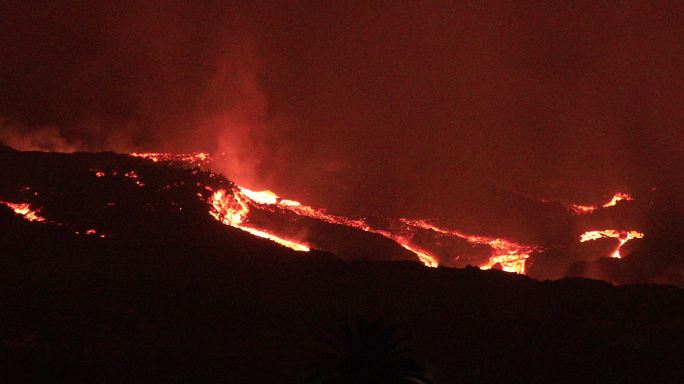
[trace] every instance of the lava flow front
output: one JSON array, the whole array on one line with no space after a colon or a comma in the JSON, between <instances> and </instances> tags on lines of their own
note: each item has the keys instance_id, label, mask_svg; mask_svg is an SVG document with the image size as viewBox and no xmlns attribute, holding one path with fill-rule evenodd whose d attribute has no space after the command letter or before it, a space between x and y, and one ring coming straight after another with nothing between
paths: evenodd
<instances>
[{"instance_id":1,"label":"lava flow front","mask_svg":"<svg viewBox=\"0 0 684 384\"><path fill-rule=\"evenodd\" d=\"M255 228L245 224L245 220L249 212L249 208L246 202L246 195L237 193L229 194L224 190L214 191L211 197L210 202L212 209L209 213L216 219L222 223L245 231L259 237L269 239L277 243L297 251L303 251L307 252L311 249L306 243L288 240L274 234L268 233L267 231Z\"/></svg>"},{"instance_id":2,"label":"lava flow front","mask_svg":"<svg viewBox=\"0 0 684 384\"><path fill-rule=\"evenodd\" d=\"M243 230L259 237L266 238L297 251L309 251L312 245L303 239L293 239L256 226L250 222L249 216L252 208L265 209L276 209L293 214L298 217L306 217L332 224L345 226L386 237L412 253L426 266L435 267L439 265L438 257L411 241L418 230L434 231L439 234L464 240L471 244L486 245L493 251L487 262L478 266L484 269L497 268L510 272L523 273L525 261L536 247L518 244L505 239L469 235L457 231L440 228L421 220L395 219L386 219L388 226L371 225L365 218L351 218L327 213L322 209L317 209L294 200L284 199L270 191L254 191L240 186L230 189L210 189L213 195L207 200L211 207L210 214L221 223ZM201 165L206 166L212 159L207 153L186 154L146 153L136 153L132 155L156 162L170 162L183 163L193 167Z\"/></svg>"},{"instance_id":3,"label":"lava flow front","mask_svg":"<svg viewBox=\"0 0 684 384\"><path fill-rule=\"evenodd\" d=\"M441 252L437 241L433 244L424 242L425 236L468 244L475 248L488 250L483 259L462 258L455 265L474 264L483 269L500 269L508 272L525 273L525 263L533 251L541 250L541 247L517 243L508 239L468 234L457 230L444 228L424 220L397 218L382 218L378 221L359 217L351 218L328 213L324 210L305 205L295 200L285 199L270 191L256 191L234 185L227 187L205 187L211 194L208 199L202 192L197 195L209 203L211 216L222 223L242 230L259 237L268 239L297 251L308 251L313 247L319 246L316 241L299 234L282 235L282 230L272 229L273 226L250 216L256 212L270 214L274 214L278 217L289 217L296 221L303 218L311 219L379 235L391 240L410 252L426 266L437 267L442 259L430 250ZM156 162L169 162L194 167L207 167L212 160L211 156L205 153L175 155L162 153L137 153L132 155ZM600 230L587 232L580 237L580 242L606 237L617 238L620 243L611 256L619 259L621 246L631 239L644 237L642 233L635 231ZM611 200L600 206L569 205L568 209L577 214L591 213L601 208L613 207L622 201L633 200L632 196L624 193L616 193ZM137 174L131 173L130 177L137 181ZM459 259L462 255L456 254L454 260ZM420 237L424 240L416 242Z\"/></svg>"},{"instance_id":4,"label":"lava flow front","mask_svg":"<svg viewBox=\"0 0 684 384\"><path fill-rule=\"evenodd\" d=\"M606 208L615 206L621 201L630 201L634 198L629 194L618 192L613 195L610 201L600 206L596 206L573 204L569 205L568 209L572 212L579 215L592 213L600 208Z\"/></svg>"},{"instance_id":5,"label":"lava flow front","mask_svg":"<svg viewBox=\"0 0 684 384\"><path fill-rule=\"evenodd\" d=\"M480 268L485 269L490 269L500 265L502 270L515 273L524 274L525 261L529 256L537 247L523 245L504 239L470 235L457 231L444 229L428 223L423 220L410 220L402 219L403 222L413 226L434 231L439 233L464 239L472 244L485 244L489 246L494 250L493 254L485 265L481 265Z\"/></svg>"},{"instance_id":6,"label":"lava flow front","mask_svg":"<svg viewBox=\"0 0 684 384\"><path fill-rule=\"evenodd\" d=\"M580 242L584 242L601 238L614 238L619 240L619 244L615 250L611 253L611 257L616 258L621 258L620 249L625 243L632 239L639 238L643 238L644 234L635 230L625 231L620 231L608 229L609 230L588 231L584 233L580 236Z\"/></svg>"},{"instance_id":7,"label":"lava flow front","mask_svg":"<svg viewBox=\"0 0 684 384\"><path fill-rule=\"evenodd\" d=\"M372 226L365 220L361 218L349 218L337 215L329 214L323 210L304 205L296 201L282 198L270 191L255 191L238 186L238 190L229 195L225 190L215 191L211 199L212 210L211 214L218 220L224 223L247 231L261 237L265 237L297 250L308 250L308 245L281 237L256 228L245 225L245 221L250 212L249 205L274 206L297 215L311 218L334 224L350 227L364 231L381 235L392 240L414 254L426 266L435 267L439 265L438 258L410 241L417 229L433 231L445 235L462 239L474 244L485 244L491 247L493 252L488 262L480 267L486 269L497 267L509 272L524 273L524 263L535 247L521 245L505 239L468 235L457 231L440 228L423 220L414 220L402 219L391 221L394 230Z\"/></svg>"},{"instance_id":8,"label":"lava flow front","mask_svg":"<svg viewBox=\"0 0 684 384\"><path fill-rule=\"evenodd\" d=\"M418 260L427 267L461 267L473 265L483 269L495 269L522 274L526 273L526 263L535 251L543 251L542 247L518 243L510 239L491 236L475 235L441 225L434 221L411 218L371 217L345 217L289 199L282 198L270 191L256 191L238 186L210 170L209 166L214 159L206 153L190 154L140 153L133 155L155 163L165 163L191 172L187 176L196 179L187 185L207 208L210 215L219 222L300 252L307 252L314 248L335 253L341 258L374 260L377 254L379 260ZM111 182L133 182L144 194L156 190L160 193L166 193L185 184L183 180L170 180L159 184L147 168L96 167L87 169L95 178ZM44 218L31 203L0 202L27 220L57 225L81 235L104 237L117 236L116 232L101 233L88 225L71 223L59 217ZM631 239L642 238L644 234L636 230L601 229L586 232L579 237L579 243L602 238L615 238L619 244L607 254L597 256L621 257L620 248ZM634 200L629 194L616 193L610 201L599 207L587 206L570 206L575 213L587 213L598 209L612 207L624 200ZM174 211L184 209L175 200L171 204ZM106 210L115 206L115 202L107 201ZM19 192L26 192L30 187L24 187Z\"/></svg>"},{"instance_id":9,"label":"lava flow front","mask_svg":"<svg viewBox=\"0 0 684 384\"><path fill-rule=\"evenodd\" d=\"M437 267L438 263L435 257L413 245L402 236L393 234L387 231L372 228L361 219L351 219L340 216L328 214L322 210L318 210L293 200L282 199L270 191L254 191L239 186L237 191L230 197L223 191L216 191L212 198L213 216L224 223L233 226L243 229L262 237L266 237L294 249L296 245L308 251L308 246L283 239L275 235L261 236L264 231L242 225L244 218L249 212L247 201L253 204L266 205L273 205L299 215L324 221L328 223L348 226L368 232L379 234L391 239L406 249L414 253L424 265L431 267ZM225 202L231 200L236 203ZM216 212L224 212L223 215Z\"/></svg>"}]
</instances>

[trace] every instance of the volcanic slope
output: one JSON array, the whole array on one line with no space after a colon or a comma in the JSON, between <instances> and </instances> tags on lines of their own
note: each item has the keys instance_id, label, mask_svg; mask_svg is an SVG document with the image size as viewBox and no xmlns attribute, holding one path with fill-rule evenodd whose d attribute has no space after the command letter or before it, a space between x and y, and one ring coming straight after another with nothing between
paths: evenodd
<instances>
[{"instance_id":1,"label":"volcanic slope","mask_svg":"<svg viewBox=\"0 0 684 384\"><path fill-rule=\"evenodd\" d=\"M24 153L0 149L0 200L27 205L41 220L29 220L8 204L0 207L0 382L193 382L298 383L306 377L308 367L324 349L318 338L340 318L380 320L399 323L399 333L411 342L415 355L435 383L468 382L681 382L684 378L680 357L684 349L684 290L666 286L613 286L602 282L578 279L540 282L521 275L475 269L425 268L391 243L379 243L365 260L342 260L329 252L297 252L220 223L208 214L211 192L205 187L229 189L233 184L206 171L173 167L113 153L73 154ZM357 240L361 245L384 237Z\"/></svg>"}]
</instances>

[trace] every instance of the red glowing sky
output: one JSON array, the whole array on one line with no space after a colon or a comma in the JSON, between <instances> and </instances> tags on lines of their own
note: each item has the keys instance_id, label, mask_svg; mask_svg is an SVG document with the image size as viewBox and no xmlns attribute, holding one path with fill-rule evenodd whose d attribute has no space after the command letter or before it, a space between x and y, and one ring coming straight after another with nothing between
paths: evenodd
<instances>
[{"instance_id":1,"label":"red glowing sky","mask_svg":"<svg viewBox=\"0 0 684 384\"><path fill-rule=\"evenodd\" d=\"M369 204L378 204L399 193L420 195L424 189L448 200L458 199L453 186L480 181L532 195L595 202L617 190L648 188L653 184L681 184L684 81L683 73L684 5L679 2L600 3L591 1L511 2L413 2L399 6L396 2L291 4L272 5L267 2L205 2L201 5L181 5L95 2L78 5L56 2L41 6L11 0L1 5L0 42L0 139L22 148L181 152L197 150L227 153L224 169L228 176L257 189L270 188L289 196L341 205L371 189L375 196Z\"/></svg>"}]
</instances>

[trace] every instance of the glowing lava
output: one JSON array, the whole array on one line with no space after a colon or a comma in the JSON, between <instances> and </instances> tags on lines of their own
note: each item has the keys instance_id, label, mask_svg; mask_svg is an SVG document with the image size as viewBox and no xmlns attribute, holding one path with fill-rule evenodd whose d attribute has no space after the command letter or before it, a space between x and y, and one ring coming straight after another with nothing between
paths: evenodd
<instances>
[{"instance_id":1,"label":"glowing lava","mask_svg":"<svg viewBox=\"0 0 684 384\"><path fill-rule=\"evenodd\" d=\"M590 206L574 204L571 204L568 208L570 211L576 214L588 214L593 212L599 208L595 206Z\"/></svg>"},{"instance_id":2,"label":"glowing lava","mask_svg":"<svg viewBox=\"0 0 684 384\"><path fill-rule=\"evenodd\" d=\"M625 193L621 193L617 192L612 198L609 202L603 205L603 207L609 207L617 205L618 202L623 201L630 201L634 198L630 195Z\"/></svg>"},{"instance_id":3,"label":"glowing lava","mask_svg":"<svg viewBox=\"0 0 684 384\"><path fill-rule=\"evenodd\" d=\"M268 239L294 250L308 252L311 247L306 243L289 240L263 230L248 226L244 223L250 210L245 199L249 198L241 193L229 194L224 190L216 190L212 195L209 202L213 208L209 213L216 219L222 223L245 231L259 237Z\"/></svg>"},{"instance_id":4,"label":"glowing lava","mask_svg":"<svg viewBox=\"0 0 684 384\"><path fill-rule=\"evenodd\" d=\"M46 219L39 215L40 211L39 209L32 209L29 203L13 203L4 201L0 201L0 203L8 207L13 210L17 214L23 216L26 220L31 221L44 222Z\"/></svg>"},{"instance_id":5,"label":"glowing lava","mask_svg":"<svg viewBox=\"0 0 684 384\"><path fill-rule=\"evenodd\" d=\"M145 185L145 183L141 182L140 179L139 175L134 171L130 171L124 175L126 177L133 180L137 186L142 187L146 186Z\"/></svg>"},{"instance_id":6,"label":"glowing lava","mask_svg":"<svg viewBox=\"0 0 684 384\"><path fill-rule=\"evenodd\" d=\"M594 206L584 205L572 204L567 208L571 211L576 214L586 214L591 213L595 211L600 208L606 208L615 206L621 201L630 201L634 199L631 195L624 193L618 192L613 195L610 201L600 206Z\"/></svg>"},{"instance_id":7,"label":"glowing lava","mask_svg":"<svg viewBox=\"0 0 684 384\"><path fill-rule=\"evenodd\" d=\"M241 187L228 191L224 189L214 191L207 187L213 193L208 202L211 207L210 214L223 224L235 227L260 237L269 239L287 247L300 251L310 251L310 245L299 240L289 239L249 224L250 207L273 207L302 216L333 224L341 225L384 236L411 252L426 266L435 267L439 266L438 257L410 242L418 229L435 231L443 235L464 239L472 244L488 245L492 250L492 254L486 264L478 266L486 270L499 266L506 272L525 273L525 262L535 247L520 244L504 239L470 235L457 231L440 228L421 220L410 220L404 219L394 220L388 219L393 229L379 228L370 225L364 218L351 218L327 213L325 210L304 205L297 201L282 198L270 191L256 191ZM179 161L194 165L208 160L209 156L204 153L178 155L159 153L137 153L132 155L156 162L163 161ZM202 194L197 195L202 198Z\"/></svg>"},{"instance_id":8,"label":"glowing lava","mask_svg":"<svg viewBox=\"0 0 684 384\"><path fill-rule=\"evenodd\" d=\"M329 214L323 210L304 205L294 200L283 199L271 191L254 191L243 187L239 187L240 192L254 203L265 205L274 205L293 213L327 222L333 224L344 225L368 232L379 234L392 240L404 248L414 253L423 264L429 267L437 267L439 264L436 257L411 242L409 237L416 228L432 230L447 236L454 236L465 240L473 244L487 244L493 249L493 254L485 265L479 266L484 269L489 269L498 264L504 271L519 273L524 273L524 265L526 260L535 247L522 245L503 239L469 235L458 231L444 229L437 227L422 220L416 220L400 219L400 222L408 227L403 231L392 232L369 225L364 219L352 218Z\"/></svg>"},{"instance_id":9,"label":"glowing lava","mask_svg":"<svg viewBox=\"0 0 684 384\"><path fill-rule=\"evenodd\" d=\"M343 225L369 232L379 234L392 240L404 248L415 254L424 265L431 267L438 267L437 259L432 255L409 242L405 237L393 234L387 231L379 229L375 229L370 226L362 219L351 219L340 216L328 214L325 211L301 204L302 203L293 200L283 199L271 191L254 191L243 187L239 187L240 192L254 203L264 205L275 205L281 208L302 216L313 218L333 224Z\"/></svg>"},{"instance_id":10,"label":"glowing lava","mask_svg":"<svg viewBox=\"0 0 684 384\"><path fill-rule=\"evenodd\" d=\"M265 204L269 205L278 203L278 196L274 193L270 191L253 191L246 188L239 187L240 191L255 202L261 204Z\"/></svg>"},{"instance_id":11,"label":"glowing lava","mask_svg":"<svg viewBox=\"0 0 684 384\"><path fill-rule=\"evenodd\" d=\"M488 245L494 250L493 254L485 265L478 266L482 269L490 269L499 264L502 270L521 274L525 274L525 261L537 247L523 245L504 239L481 236L469 235L459 231L444 229L431 224L423 220L412 220L402 219L402 222L419 228L432 230L442 234L453 236L464 239L472 244Z\"/></svg>"},{"instance_id":12,"label":"glowing lava","mask_svg":"<svg viewBox=\"0 0 684 384\"><path fill-rule=\"evenodd\" d=\"M632 239L639 238L643 238L644 234L640 232L634 230L628 231L622 231L612 230L608 230L590 231L583 233L580 237L580 242L584 242L601 238L614 238L618 239L620 243L616 249L612 252L611 257L616 258L621 258L620 249L626 242Z\"/></svg>"},{"instance_id":13,"label":"glowing lava","mask_svg":"<svg viewBox=\"0 0 684 384\"><path fill-rule=\"evenodd\" d=\"M143 158L155 162L177 162L184 163L195 166L205 165L210 159L209 153L199 152L197 153L176 154L164 153L132 153L131 156Z\"/></svg>"}]
</instances>

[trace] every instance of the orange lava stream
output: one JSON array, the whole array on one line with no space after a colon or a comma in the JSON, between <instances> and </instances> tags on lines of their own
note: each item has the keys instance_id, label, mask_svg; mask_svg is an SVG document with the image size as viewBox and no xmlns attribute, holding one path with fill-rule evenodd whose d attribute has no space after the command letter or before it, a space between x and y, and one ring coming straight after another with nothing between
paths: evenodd
<instances>
[{"instance_id":1,"label":"orange lava stream","mask_svg":"<svg viewBox=\"0 0 684 384\"><path fill-rule=\"evenodd\" d=\"M317 219L329 223L343 225L359 229L368 232L379 234L392 240L404 248L415 254L422 263L429 267L437 267L438 263L436 257L412 244L402 236L393 234L387 231L373 228L361 219L351 219L340 216L328 214L322 210L303 205L299 202L293 200L283 199L271 191L254 191L243 187L239 187L240 192L252 200L254 203L266 205L275 205L299 215Z\"/></svg>"},{"instance_id":2,"label":"orange lava stream","mask_svg":"<svg viewBox=\"0 0 684 384\"><path fill-rule=\"evenodd\" d=\"M612 252L611 257L616 258L621 258L620 249L625 243L632 239L639 238L643 238L644 234L640 232L634 230L628 231L620 231L614 230L608 229L610 230L588 231L580 235L580 242L584 242L594 240L601 238L614 238L619 239L620 243L616 249Z\"/></svg>"},{"instance_id":3,"label":"orange lava stream","mask_svg":"<svg viewBox=\"0 0 684 384\"><path fill-rule=\"evenodd\" d=\"M327 213L323 210L304 205L294 200L283 199L271 191L255 191L239 186L239 192L234 194L233 199L238 205L229 209L225 209L226 191L216 191L211 201L214 208L212 215L226 224L244 229L243 221L249 212L248 201L253 204L274 205L299 215L308 217L334 224L344 225L372 233L376 233L392 240L404 248L415 254L422 263L430 268L439 266L438 258L411 242L406 236L370 226L365 220L357 218L354 219ZM411 227L432 230L450 236L454 236L464 239L473 244L487 244L495 251L486 264L478 267L485 269L490 269L499 264L504 271L523 274L525 261L536 248L520 244L504 239L469 235L457 231L443 229L430 224L423 220L414 220L400 219L402 223ZM255 228L249 228L249 233L266 233L266 237L292 248L297 242L286 240ZM216 212L225 212L223 221Z\"/></svg>"},{"instance_id":4,"label":"orange lava stream","mask_svg":"<svg viewBox=\"0 0 684 384\"><path fill-rule=\"evenodd\" d=\"M432 255L428 252L411 243L404 237L400 235L396 235L384 230L376 229L371 228L364 224L365 225L356 228L372 233L376 233L392 240L407 250L415 254L421 263L428 267L435 268L439 266L439 264L436 257Z\"/></svg>"},{"instance_id":5,"label":"orange lava stream","mask_svg":"<svg viewBox=\"0 0 684 384\"><path fill-rule=\"evenodd\" d=\"M402 219L402 222L419 228L432 230L446 235L455 236L464 239L472 244L483 244L488 245L494 250L494 254L490 258L486 264L479 266L482 269L491 269L498 263L504 271L525 274L525 261L537 247L522 245L505 239L471 235L466 234L462 232L440 228L423 220L412 220Z\"/></svg>"},{"instance_id":6,"label":"orange lava stream","mask_svg":"<svg viewBox=\"0 0 684 384\"><path fill-rule=\"evenodd\" d=\"M602 206L603 207L609 207L617 205L618 202L623 201L629 201L633 200L633 198L630 194L622 193L619 192L614 195L610 201Z\"/></svg>"},{"instance_id":7,"label":"orange lava stream","mask_svg":"<svg viewBox=\"0 0 684 384\"><path fill-rule=\"evenodd\" d=\"M40 210L36 209L31 209L30 204L26 203L13 203L4 201L0 201L0 205L1 204L5 205L13 210L17 214L23 216L26 220L31 221L44 222L45 218L41 217L39 214Z\"/></svg>"},{"instance_id":8,"label":"orange lava stream","mask_svg":"<svg viewBox=\"0 0 684 384\"><path fill-rule=\"evenodd\" d=\"M240 193L230 194L223 190L214 191L209 201L213 209L209 213L216 219L222 223L245 231L259 237L268 239L294 250L307 252L311 249L308 244L286 239L280 236L243 224L249 212L249 207L246 201L249 197Z\"/></svg>"},{"instance_id":9,"label":"orange lava stream","mask_svg":"<svg viewBox=\"0 0 684 384\"><path fill-rule=\"evenodd\" d=\"M631 195L624 193L618 192L613 195L610 201L600 206L594 206L574 204L569 205L568 208L571 211L576 214L588 214L593 212L600 208L606 208L611 207L617 205L621 201L630 201L634 199Z\"/></svg>"},{"instance_id":10,"label":"orange lava stream","mask_svg":"<svg viewBox=\"0 0 684 384\"><path fill-rule=\"evenodd\" d=\"M437 258L416 246L403 237L383 230L371 228L363 219L351 219L344 217L325 213L325 211L308 206L303 205L299 202L281 198L271 191L255 191L238 186L238 191L231 193L221 190L214 191L209 201L212 208L209 213L217 220L224 224L246 231L256 236L269 239L289 248L299 251L310 251L310 246L305 243L280 236L245 224L249 211L249 203L263 205L274 205L299 215L317 219L325 222L353 227L365 231L379 234L391 239L406 249L415 254L424 265L432 267L438 267ZM156 153L133 153L132 156L148 159L154 162L167 161L180 161L193 165L207 161L211 157L206 153L180 154Z\"/></svg>"},{"instance_id":11,"label":"orange lava stream","mask_svg":"<svg viewBox=\"0 0 684 384\"><path fill-rule=\"evenodd\" d=\"M297 201L282 199L270 191L254 191L240 187L241 192L255 203L267 205L276 205L297 214L321 220L330 223L348 226L368 232L379 234L392 240L406 249L414 253L423 264L429 267L435 267L439 265L437 257L411 243L405 236L392 233L388 231L371 227L362 219L352 219L326 213L322 210L303 205ZM479 266L484 269L489 269L498 264L507 272L524 273L524 263L535 247L518 244L505 239L469 235L456 231L439 228L422 220L414 220L400 219L402 223L413 227L432 230L447 235L462 238L473 244L487 244L495 251L487 264Z\"/></svg>"},{"instance_id":12,"label":"orange lava stream","mask_svg":"<svg viewBox=\"0 0 684 384\"><path fill-rule=\"evenodd\" d=\"M327 213L323 210L304 205L297 201L282 198L270 191L255 191L247 188L239 187L236 191L216 190L208 201L212 208L210 214L216 219L224 224L238 228L260 237L266 238L298 251L310 251L310 245L300 241L289 239L249 225L248 217L251 205L261 205L274 206L298 215L320 220L328 223L342 225L381 235L392 240L415 255L426 266L435 268L439 265L437 257L411 243L410 238L417 228L432 230L444 235L459 237L473 244L484 244L493 248L493 254L485 265L478 266L486 270L499 265L506 272L525 273L525 262L535 247L520 244L504 239L470 235L457 231L440 228L421 220L413 220L401 219L400 222L407 227L407 233L395 233L371 226L363 218L351 218ZM131 155L155 161L182 161L193 165L208 160L210 156L206 153L186 154L144 153L135 153ZM626 194L617 194L607 206L611 206L622 200L632 199Z\"/></svg>"},{"instance_id":13,"label":"orange lava stream","mask_svg":"<svg viewBox=\"0 0 684 384\"><path fill-rule=\"evenodd\" d=\"M284 246L292 249L296 251L306 252L310 251L310 247L304 243L288 240L278 236L269 233L255 228L249 227L242 225L237 227L256 236L268 239Z\"/></svg>"}]
</instances>

